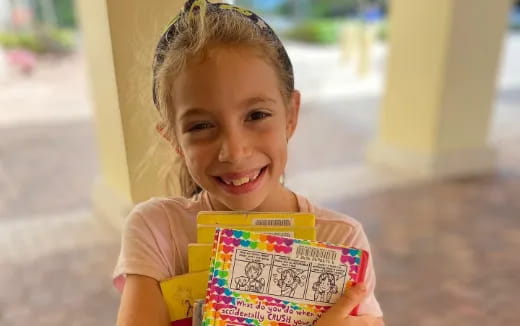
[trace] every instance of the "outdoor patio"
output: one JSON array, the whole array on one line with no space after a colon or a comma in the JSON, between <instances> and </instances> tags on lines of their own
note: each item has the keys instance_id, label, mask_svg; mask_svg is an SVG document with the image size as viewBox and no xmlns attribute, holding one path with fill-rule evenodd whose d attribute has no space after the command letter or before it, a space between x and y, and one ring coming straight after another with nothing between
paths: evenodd
<instances>
[{"instance_id":1,"label":"outdoor patio","mask_svg":"<svg viewBox=\"0 0 520 326\"><path fill-rule=\"evenodd\" d=\"M368 179L364 162L364 149L374 136L382 90L386 48L380 44L374 51L373 72L365 79L357 81L352 66L341 64L338 47L319 47L292 43L288 48L295 65L297 84L304 94L299 128L292 143L287 181L295 190L307 195L319 203L358 218L362 222L371 241L378 279L377 294L385 314L387 325L515 325L520 323L520 312L513 307L520 298L520 261L517 257L520 238L520 61L520 35L511 35L507 38L490 140L498 152L498 168L492 175L427 183L381 175L385 182L374 183L374 176ZM91 214L90 195L93 179L98 173L95 133L90 107L83 53L79 51L70 57L54 62L44 62L32 77L2 81L0 95L0 325L112 325L115 321L119 297L111 285L110 277L119 249L119 234ZM318 151L329 155L315 156Z\"/></svg>"}]
</instances>

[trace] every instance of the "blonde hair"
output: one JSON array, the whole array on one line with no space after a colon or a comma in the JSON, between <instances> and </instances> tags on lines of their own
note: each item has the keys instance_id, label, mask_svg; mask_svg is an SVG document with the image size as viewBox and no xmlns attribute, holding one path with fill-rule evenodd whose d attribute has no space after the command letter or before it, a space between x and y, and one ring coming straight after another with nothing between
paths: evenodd
<instances>
[{"instance_id":1,"label":"blonde hair","mask_svg":"<svg viewBox=\"0 0 520 326\"><path fill-rule=\"evenodd\" d=\"M210 48L219 45L243 46L252 47L261 51L267 61L275 70L279 78L281 95L286 104L289 103L294 87L292 68L287 70L280 53L281 43L275 35L269 36L256 24L249 19L238 7L228 10L207 10L203 5L197 13L182 14L174 20L176 31L175 37L169 41L167 47L159 47L155 56L161 56L162 62L155 72L154 85L154 92L156 104L160 114L161 133L171 142L173 146L177 146L175 124L175 112L172 88L176 77L184 68L189 60L204 58ZM189 198L201 191L200 187L194 182L182 157L177 157L180 168L177 174L182 195ZM167 183L172 173L171 168L165 177Z\"/></svg>"}]
</instances>

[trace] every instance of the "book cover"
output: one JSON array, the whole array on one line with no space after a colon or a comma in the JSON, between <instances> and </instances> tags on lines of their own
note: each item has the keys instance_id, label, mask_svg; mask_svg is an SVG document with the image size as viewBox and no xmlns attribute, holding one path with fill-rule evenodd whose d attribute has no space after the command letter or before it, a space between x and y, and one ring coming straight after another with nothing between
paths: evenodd
<instances>
[{"instance_id":1,"label":"book cover","mask_svg":"<svg viewBox=\"0 0 520 326\"><path fill-rule=\"evenodd\" d=\"M313 240L316 238L316 232L314 227L278 227L258 226L236 225L203 225L199 224L197 227L197 242L203 244L212 244L214 235L217 228L224 228L237 229L280 236L294 238Z\"/></svg>"},{"instance_id":2,"label":"book cover","mask_svg":"<svg viewBox=\"0 0 520 326\"><path fill-rule=\"evenodd\" d=\"M160 286L162 294L168 309L172 326L179 326L192 325L193 310L195 301L199 299L204 299L206 294L208 281L208 270L202 272L182 274L160 282Z\"/></svg>"},{"instance_id":3,"label":"book cover","mask_svg":"<svg viewBox=\"0 0 520 326\"><path fill-rule=\"evenodd\" d=\"M311 324L333 305L342 294L355 284L363 280L368 260L368 252L355 248L350 248L324 243L229 229L218 229L214 237L213 255L210 268L210 274L204 309L203 326L218 325L269 325L292 326Z\"/></svg>"},{"instance_id":4,"label":"book cover","mask_svg":"<svg viewBox=\"0 0 520 326\"><path fill-rule=\"evenodd\" d=\"M300 213L290 212L286 213L270 212L242 212L238 211L232 212L206 211L200 211L197 217L197 224L204 224L235 225L261 226L268 227L315 227L315 216L311 213Z\"/></svg>"},{"instance_id":5,"label":"book cover","mask_svg":"<svg viewBox=\"0 0 520 326\"><path fill-rule=\"evenodd\" d=\"M209 270L211 260L212 252L212 244L189 243L188 246L188 272L194 272L205 271Z\"/></svg>"}]
</instances>

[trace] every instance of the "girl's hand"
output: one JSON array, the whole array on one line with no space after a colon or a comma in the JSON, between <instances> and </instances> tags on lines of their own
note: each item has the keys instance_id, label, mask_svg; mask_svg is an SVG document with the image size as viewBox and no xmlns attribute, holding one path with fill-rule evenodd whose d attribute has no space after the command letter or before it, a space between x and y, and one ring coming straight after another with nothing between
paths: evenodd
<instances>
[{"instance_id":1,"label":"girl's hand","mask_svg":"<svg viewBox=\"0 0 520 326\"><path fill-rule=\"evenodd\" d=\"M351 311L363 300L367 293L365 285L361 283L353 287L347 294L342 296L326 313L322 315L316 324L316 326L360 326L364 325L367 326L384 326L383 318L368 315L358 316L350 316Z\"/></svg>"}]
</instances>

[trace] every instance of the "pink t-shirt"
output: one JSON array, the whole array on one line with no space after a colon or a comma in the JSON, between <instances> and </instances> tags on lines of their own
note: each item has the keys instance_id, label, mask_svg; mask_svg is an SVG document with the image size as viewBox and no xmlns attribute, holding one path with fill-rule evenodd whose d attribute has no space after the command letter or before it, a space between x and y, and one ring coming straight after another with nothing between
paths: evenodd
<instances>
[{"instance_id":1,"label":"pink t-shirt","mask_svg":"<svg viewBox=\"0 0 520 326\"><path fill-rule=\"evenodd\" d=\"M121 251L113 275L113 283L118 290L123 291L126 274L137 274L147 276L160 281L188 272L187 243L196 243L196 217L199 211L209 211L213 209L205 191L189 199L180 197L154 198L136 205L127 218L122 235L122 242ZM310 212L316 216L316 226L317 240L329 242L340 245L351 246L370 251L369 243L360 223L352 218L342 214L312 205L305 197L296 194L300 212ZM359 308L359 313L382 316L382 312L374 294L376 279L371 259L367 271L365 281L369 294Z\"/></svg>"}]
</instances>

